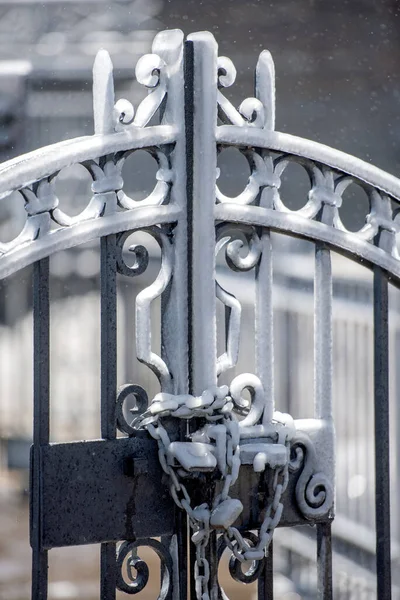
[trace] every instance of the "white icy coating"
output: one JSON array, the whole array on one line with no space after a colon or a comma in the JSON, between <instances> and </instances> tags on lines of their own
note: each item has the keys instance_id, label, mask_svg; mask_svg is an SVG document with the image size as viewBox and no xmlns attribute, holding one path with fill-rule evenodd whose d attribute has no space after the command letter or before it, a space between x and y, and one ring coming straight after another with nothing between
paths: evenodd
<instances>
[{"instance_id":1,"label":"white icy coating","mask_svg":"<svg viewBox=\"0 0 400 600\"><path fill-rule=\"evenodd\" d=\"M27 217L26 224L21 234L9 243L0 244L0 276L4 276L55 251L70 247L94 238L132 228L176 221L180 215L184 215L184 205L177 192L172 195L168 207L162 207L170 192L174 172L170 167L170 160L162 149L165 144L172 144L182 140L184 128L183 111L177 119L176 109L169 107L173 102L182 111L183 82L182 75L182 55L182 32L170 31L156 36L152 47L161 53L146 55L137 62L137 80L150 88L148 96L141 102L136 111L128 101L122 100L115 104L112 62L106 50L100 50L93 66L93 100L95 135L78 138L43 148L7 162L0 167L0 198L18 189L25 202ZM159 165L154 188L147 198L138 202L124 194L121 172L125 156L122 152L150 148ZM71 217L59 208L54 185L59 170L77 163L85 166L93 180L92 187L93 195L80 215ZM167 101L163 120L159 125L145 128L167 94L170 83L172 100ZM179 105L173 88L178 88L181 96ZM154 213L152 207L161 206ZM171 61L168 67L164 58ZM179 163L174 159L174 168Z\"/></svg>"},{"instance_id":2,"label":"white icy coating","mask_svg":"<svg viewBox=\"0 0 400 600\"><path fill-rule=\"evenodd\" d=\"M52 175L66 167L89 160L94 160L101 156L132 149L138 149L172 143L176 140L177 128L169 125L160 125L141 129L128 126L124 131L104 135L100 134L76 138L39 149L3 163L0 167L0 199L13 191Z\"/></svg>"},{"instance_id":3,"label":"white icy coating","mask_svg":"<svg viewBox=\"0 0 400 600\"><path fill-rule=\"evenodd\" d=\"M214 215L215 182L211 174L216 173L215 131L217 120L217 74L215 66L217 59L217 45L212 35L208 31L189 35L188 40L193 42L194 56L194 103L193 116L194 120L193 159L192 255L192 271L194 275L192 279L192 354L191 359L193 367L192 378L193 393L201 394L203 390L216 384L216 341L215 258Z\"/></svg>"},{"instance_id":4,"label":"white icy coating","mask_svg":"<svg viewBox=\"0 0 400 600\"><path fill-rule=\"evenodd\" d=\"M284 466L287 461L287 449L285 445L279 444L257 442L257 443L242 444L241 449L241 460L242 464L252 464L255 472L261 472L265 470L266 466L273 468Z\"/></svg>"},{"instance_id":5,"label":"white icy coating","mask_svg":"<svg viewBox=\"0 0 400 600\"><path fill-rule=\"evenodd\" d=\"M107 134L114 133L114 93L113 66L109 55L106 50L102 49L97 53L93 67L93 101L94 123L95 134Z\"/></svg>"},{"instance_id":6,"label":"white icy coating","mask_svg":"<svg viewBox=\"0 0 400 600\"><path fill-rule=\"evenodd\" d=\"M37 238L33 235L29 236L29 240L15 247L2 257L0 255L0 278L3 278L24 267L51 254L86 242L107 235L137 228L139 229L157 224L161 221L165 223L174 223L179 218L181 211L175 207L168 206L150 207L137 208L131 211L121 212L94 220L83 221L67 228L65 227L50 231L45 236ZM48 221L48 215L43 214L37 224L38 230L42 222Z\"/></svg>"},{"instance_id":7,"label":"white icy coating","mask_svg":"<svg viewBox=\"0 0 400 600\"><path fill-rule=\"evenodd\" d=\"M325 164L342 172L354 176L400 200L400 180L394 176L358 158L323 144L289 134L273 131L267 131L247 126L222 125L216 129L216 139L218 143L240 146L253 146L257 148L264 148L304 157Z\"/></svg>"},{"instance_id":8,"label":"white icy coating","mask_svg":"<svg viewBox=\"0 0 400 600\"><path fill-rule=\"evenodd\" d=\"M185 106L183 70L183 33L174 31L157 34L150 54L142 57L136 65L136 80L149 88L148 96L135 108L126 98L115 102L111 59L105 50L100 51L94 65L94 109L95 135L59 144L7 163L0 170L0 196L19 188L26 203L27 227L13 243L0 246L0 274L9 272L57 250L109 233L139 229L156 240L161 249L161 268L154 282L136 297L136 357L156 373L162 389L134 425L143 426L157 440L161 465L170 478L171 492L179 506L187 511L197 544L206 538L210 527L223 529L244 560L262 558L283 511L282 497L289 478L289 468L303 468L296 483L296 495L301 513L311 521L326 516L333 504L333 433L330 396L331 356L331 328L324 325L331 303L329 251L317 253L315 350L321 356L316 364L315 393L317 418L295 424L291 416L275 412L273 371L272 252L270 228L328 242L369 261L395 261L394 226L389 199L378 192L393 187L390 177L320 145L274 132L275 110L274 66L270 54L264 50L257 63L255 97L245 99L236 110L220 89L233 84L237 72L228 57L218 58L216 40L207 32L189 36L194 52L194 106ZM225 246L227 263L234 271L256 271L256 374L246 373L236 376L229 386L217 386L218 376L238 363L241 306L238 300L215 282L215 251ZM252 464L255 472L263 472L267 466L277 470L257 545L250 549L238 532L229 530L243 509L241 502L228 496L239 475L241 464ZM53 185L58 170L76 162L83 164L93 178L92 199L79 217L71 218L60 210ZM370 190L373 207L365 228L355 235L346 231L338 216L343 192L352 181L351 177L340 179L326 165L332 165L372 183L378 189ZM220 193L215 182L217 146L226 136L227 144L243 146L251 168L250 180L243 193L232 199ZM124 152L140 148L149 149L159 165L153 192L141 203L124 194L122 174ZM318 162L306 164L313 182L306 206L293 214L279 196L280 178L291 158L305 157ZM192 506L181 471L219 471L223 484L212 505ZM169 441L169 420L162 424L163 417L187 419L202 417L203 427L190 435L191 441ZM222 357L216 355L216 297L228 308L227 341ZM153 351L151 336L151 304L162 295L162 339L160 355ZM193 191L187 184L186 150L193 151ZM277 149L268 140L291 155L274 161L265 149ZM161 105L160 126L146 127ZM185 107L188 127L193 118L193 141L185 136ZM384 245L376 249L371 242L384 229ZM205 542L195 557L206 568ZM295 463L290 458L290 445L300 440ZM139 246L131 247L139 265L145 251ZM217 110L224 123L232 123L217 128ZM209 597L206 583L201 590L204 600ZM243 397L244 389L250 392L250 402ZM215 220L218 224L217 243L215 237ZM388 188L378 186L385 180Z\"/></svg>"},{"instance_id":9,"label":"white icy coating","mask_svg":"<svg viewBox=\"0 0 400 600\"><path fill-rule=\"evenodd\" d=\"M138 295L136 307L136 356L157 374L162 390L149 407L147 418L154 420L167 416L187 419L220 417L193 434L191 442L172 442L168 447L170 464L189 470L220 470L222 477L238 478L239 466L229 466L229 444L238 448L234 460L252 464L256 472L288 465L288 444L298 438L308 443L312 460L306 472L308 479L297 491L300 508L309 519L325 515L332 506L334 460L331 394L332 355L330 254L317 244L322 241L359 261L378 265L400 281L400 264L395 241L400 228L392 209L389 195L400 201L400 180L358 159L318 143L275 131L275 99L274 64L268 51L261 52L256 69L255 98L245 98L237 109L224 95L224 89L235 83L236 69L228 57L218 57L215 39L207 31L189 36L194 48L194 111L193 160L192 255L188 257L187 202L187 180L182 31L167 31L156 35L151 53L142 57L136 65L136 80L148 88L148 95L136 108L125 98L115 102L111 57L102 49L95 60L93 77L95 134L46 147L3 164L0 168L0 198L15 190L21 190L28 218L23 232L11 244L0 244L0 278L51 253L111 233L140 228L157 239L162 253L162 265L154 283ZM274 381L271 229L316 241L315 310L315 419L294 422L291 417L274 411ZM241 303L215 281L215 221L218 226L217 251L224 245L228 264L236 272L254 269L256 278L256 372L237 375L228 386L217 387L217 377L236 365L239 355ZM76 163L84 164L92 177L92 197L79 217L70 217L60 210L53 186L59 170ZM159 165L153 192L141 203L123 192L121 153L141 148L151 150ZM221 193L215 183L217 144L239 147L249 161L251 176L243 192L232 198ZM343 193L350 183L364 182L372 207L365 226L357 232L348 232L339 218ZM313 179L304 208L291 212L280 194L281 177L290 161L301 163ZM208 512L211 525L224 529L232 524L242 509L239 501L225 499ZM164 293L161 357L153 351L151 340L151 303L168 288L168 299ZM226 350L216 357L216 297L229 309ZM188 261L191 261L191 332L192 348L188 348ZM159 126L147 126L163 102L164 109ZM323 503L315 508L319 485L327 485ZM225 418L238 408L247 413L241 421ZM155 226L174 223L173 238ZM195 507L192 512L205 519L207 510ZM243 399L243 390L250 391L251 401ZM269 151L283 153L275 161ZM217 127L217 110L224 124Z\"/></svg>"},{"instance_id":10,"label":"white icy coating","mask_svg":"<svg viewBox=\"0 0 400 600\"><path fill-rule=\"evenodd\" d=\"M314 467L316 472L323 472L331 483L333 489L332 493L334 493L335 471L335 434L332 419L296 419L294 423L297 431L305 433L311 441L315 450L315 454L314 459L315 463Z\"/></svg>"},{"instance_id":11,"label":"white icy coating","mask_svg":"<svg viewBox=\"0 0 400 600\"><path fill-rule=\"evenodd\" d=\"M317 245L315 251L314 301L314 383L315 417L328 420L332 419L332 393L333 359L332 354L333 342L332 319L332 273L330 251Z\"/></svg>"},{"instance_id":12,"label":"white icy coating","mask_svg":"<svg viewBox=\"0 0 400 600\"><path fill-rule=\"evenodd\" d=\"M333 247L346 251L349 257L359 261L377 265L385 269L395 277L400 279L400 263L398 259L354 234L331 227L295 214L282 213L275 210L261 208L253 206L243 206L231 204L221 204L215 207L215 216L218 221L230 221L239 223L264 226L280 232L289 232L297 236L329 243Z\"/></svg>"},{"instance_id":13,"label":"white icy coating","mask_svg":"<svg viewBox=\"0 0 400 600\"><path fill-rule=\"evenodd\" d=\"M169 289L169 301L163 304L163 358L166 362L173 377L171 384L175 393L183 393L188 391L188 328L187 275L188 271L187 230L186 165L186 149L184 108L183 41L183 33L178 30L159 32L154 40L152 48L153 53L158 54L166 64L166 72L168 79L167 99L162 117L162 126L177 127L175 147L169 158L171 171L170 198L171 204L179 208L181 212L174 231L174 273ZM179 327L176 326L179 319Z\"/></svg>"},{"instance_id":14,"label":"white icy coating","mask_svg":"<svg viewBox=\"0 0 400 600\"><path fill-rule=\"evenodd\" d=\"M243 509L242 503L237 499L228 498L220 504L211 512L210 523L211 526L217 529L225 529L225 530L233 524L241 513Z\"/></svg>"},{"instance_id":15,"label":"white icy coating","mask_svg":"<svg viewBox=\"0 0 400 600\"><path fill-rule=\"evenodd\" d=\"M217 376L218 376L230 368L235 366L238 360L240 341L241 306L240 302L231 294L228 292L216 281L216 296L225 306L230 308L230 313L228 326L226 350L217 360Z\"/></svg>"},{"instance_id":16,"label":"white icy coating","mask_svg":"<svg viewBox=\"0 0 400 600\"><path fill-rule=\"evenodd\" d=\"M162 265L157 277L153 284L141 291L136 298L136 352L138 360L148 365L156 374L164 390L170 390L171 374L165 361L159 356L152 351L151 326L151 303L164 292L170 281L173 273L174 261L173 247L166 234L158 232L154 234L154 230L149 229L148 232L156 239L160 246L162 253Z\"/></svg>"},{"instance_id":17,"label":"white icy coating","mask_svg":"<svg viewBox=\"0 0 400 600\"><path fill-rule=\"evenodd\" d=\"M176 459L181 466L188 471L200 471L202 472L213 471L217 465L216 459L212 451L213 447L212 445L199 442L173 442L168 445L168 455L172 458Z\"/></svg>"}]
</instances>

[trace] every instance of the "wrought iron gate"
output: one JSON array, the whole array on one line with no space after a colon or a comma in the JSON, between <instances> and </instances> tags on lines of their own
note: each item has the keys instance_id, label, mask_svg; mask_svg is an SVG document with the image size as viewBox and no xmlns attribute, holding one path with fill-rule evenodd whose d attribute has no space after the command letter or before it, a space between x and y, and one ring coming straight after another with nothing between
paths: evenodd
<instances>
[{"instance_id":1,"label":"wrought iron gate","mask_svg":"<svg viewBox=\"0 0 400 600\"><path fill-rule=\"evenodd\" d=\"M43 600L47 597L47 552L54 547L101 543L101 600L114 600L117 588L132 595L146 586L149 571L137 548L150 545L161 558L161 598L226 598L217 580L218 563L225 546L231 551L230 573L243 584L258 580L258 597L272 599L272 535L275 527L316 523L319 598L332 599L331 546L330 525L334 515L334 438L331 401L332 369L332 283L330 253L331 248L374 270L374 292L377 587L379 600L391 598L390 557L388 370L388 281L398 286L400 274L396 237L400 181L372 166L320 144L274 131L274 67L268 51L261 54L256 67L255 98L247 98L236 111L222 91L234 83L236 71L229 58L217 56L217 44L210 33L192 34L184 43L181 31L164 31L155 37L152 54L142 57L136 65L136 77L150 92L135 111L127 100L114 101L112 66L108 54L101 50L94 63L94 134L47 147L5 163L0 170L0 197L18 190L25 202L26 225L16 240L0 246L0 274L2 278L33 263L34 311L34 441L31 454L31 542L33 553L32 598ZM99 237L101 245L101 440L49 444L49 381L50 341L49 262L51 254ZM273 368L272 231L315 242L314 298L315 418L297 421L275 410ZM154 283L136 298L136 356L159 378L161 393L149 400L145 390L129 381L117 391L116 320L117 275L134 278L146 269L149 256L145 246L130 246L135 262L127 262L124 247L133 231L143 231L155 239L161 251L161 269ZM216 255L221 251L232 270L255 272L255 371L229 378L230 369L238 362L241 305L215 278ZM60 209L54 186L58 171L71 164L82 164L92 176L92 198L79 217L70 217ZM159 164L154 191L140 203L125 195L121 168L129 153L145 148ZM244 191L235 198L226 197L217 187L217 152L233 145L247 158L252 173ZM309 175L311 187L305 207L297 211L288 210L279 191L282 174L292 161L301 164ZM343 193L352 182L364 188L371 204L364 228L349 233L339 217ZM161 297L161 350L151 346L151 304ZM225 350L217 357L216 330L216 299L225 306ZM129 420L124 404L129 395L134 395L137 407ZM229 385L218 384L222 374Z\"/></svg>"}]
</instances>

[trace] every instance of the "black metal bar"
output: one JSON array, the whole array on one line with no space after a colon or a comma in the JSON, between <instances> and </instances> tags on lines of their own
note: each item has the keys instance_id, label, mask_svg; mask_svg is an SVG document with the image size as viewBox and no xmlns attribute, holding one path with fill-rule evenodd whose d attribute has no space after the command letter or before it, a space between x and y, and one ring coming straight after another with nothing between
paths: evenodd
<instances>
[{"instance_id":1,"label":"black metal bar","mask_svg":"<svg viewBox=\"0 0 400 600\"><path fill-rule=\"evenodd\" d=\"M116 596L116 576L117 572L116 567L116 543L101 543L100 568L101 583L100 586L100 596L101 600L115 600Z\"/></svg>"},{"instance_id":2,"label":"black metal bar","mask_svg":"<svg viewBox=\"0 0 400 600\"><path fill-rule=\"evenodd\" d=\"M42 549L41 481L41 446L49 443L50 416L49 377L50 364L49 339L50 314L49 305L49 257L34 263L33 278L34 363L34 404L33 427L33 445L31 455L31 535L32 557L32 600L47 600L48 576L48 552Z\"/></svg>"},{"instance_id":3,"label":"black metal bar","mask_svg":"<svg viewBox=\"0 0 400 600\"><path fill-rule=\"evenodd\" d=\"M317 569L318 591L318 596L319 600L332 600L333 596L332 567L332 552L331 529L331 523L321 523L317 525Z\"/></svg>"},{"instance_id":4,"label":"black metal bar","mask_svg":"<svg viewBox=\"0 0 400 600\"><path fill-rule=\"evenodd\" d=\"M377 600L391 600L391 556L390 503L389 420L389 348L388 325L388 282L386 274L380 268L375 266L374 271L374 404L375 426L375 494L376 537Z\"/></svg>"},{"instance_id":5,"label":"black metal bar","mask_svg":"<svg viewBox=\"0 0 400 600\"><path fill-rule=\"evenodd\" d=\"M258 600L273 600L273 542L271 541L269 548L268 555L265 560L264 568L258 580Z\"/></svg>"},{"instance_id":6,"label":"black metal bar","mask_svg":"<svg viewBox=\"0 0 400 600\"><path fill-rule=\"evenodd\" d=\"M400 408L398 399L400 399L400 374L398 370L396 370L395 377L395 397L397 401L395 404L395 413L394 417L396 425L396 430L395 447L396 457L395 461L396 467L396 495L398 499L400 496ZM395 356L400 356L400 333L397 331L395 335ZM396 539L400 539L400 513L398 510L397 512L395 524L396 530Z\"/></svg>"},{"instance_id":7,"label":"black metal bar","mask_svg":"<svg viewBox=\"0 0 400 600\"><path fill-rule=\"evenodd\" d=\"M184 45L184 73L185 127L186 161L186 186L187 208L187 257L188 279L187 291L188 297L188 346L189 350L188 357L189 391L191 391L192 381L191 375L193 370L192 363L192 354L190 350L193 341L192 324L193 317L192 308L192 258L193 246L192 242L193 230L193 164L194 104L193 100L194 94L194 47L192 41L186 41ZM189 563L189 570L187 574L187 579L189 584L190 598L196 598L195 582L193 577L195 558L195 548L192 542L189 540L188 551L189 556L185 556L183 548L180 549L180 553L179 560ZM194 429L193 422L189 426ZM188 527L186 532L189 534Z\"/></svg>"},{"instance_id":8,"label":"black metal bar","mask_svg":"<svg viewBox=\"0 0 400 600\"><path fill-rule=\"evenodd\" d=\"M218 600L219 596L218 589L218 565L217 540L217 534L215 530L210 533L210 536L208 546L206 549L206 557L209 563L210 571L210 578L209 582L210 588L210 600Z\"/></svg>"},{"instance_id":9,"label":"black metal bar","mask_svg":"<svg viewBox=\"0 0 400 600\"><path fill-rule=\"evenodd\" d=\"M192 331L192 321L193 317L192 308L192 280L193 276L192 271L193 233L193 152L194 118L194 51L193 42L186 41L184 47L184 72L185 82L184 87L185 109L185 131L186 153L186 185L187 207L187 249L188 283L187 289L188 297L188 349L192 347L193 336ZM189 385L191 385L192 362L192 356L189 349Z\"/></svg>"},{"instance_id":10,"label":"black metal bar","mask_svg":"<svg viewBox=\"0 0 400 600\"><path fill-rule=\"evenodd\" d=\"M189 572L188 568L189 558L189 547L188 538L189 528L186 514L182 511L178 511L176 519L176 529L178 553L179 579L179 595L180 600L186 600L188 596L188 590Z\"/></svg>"},{"instance_id":11,"label":"black metal bar","mask_svg":"<svg viewBox=\"0 0 400 600\"><path fill-rule=\"evenodd\" d=\"M116 420L115 415L117 380L117 332L116 275L117 271L116 258L116 234L101 238L101 434L104 439L116 439ZM116 544L112 542L101 544L100 576L101 580L101 600L115 600L116 594L117 567L116 562Z\"/></svg>"},{"instance_id":12,"label":"black metal bar","mask_svg":"<svg viewBox=\"0 0 400 600\"><path fill-rule=\"evenodd\" d=\"M101 434L104 439L116 439L116 422L115 415L117 380L117 329L116 278L116 235L112 234L101 239Z\"/></svg>"}]
</instances>

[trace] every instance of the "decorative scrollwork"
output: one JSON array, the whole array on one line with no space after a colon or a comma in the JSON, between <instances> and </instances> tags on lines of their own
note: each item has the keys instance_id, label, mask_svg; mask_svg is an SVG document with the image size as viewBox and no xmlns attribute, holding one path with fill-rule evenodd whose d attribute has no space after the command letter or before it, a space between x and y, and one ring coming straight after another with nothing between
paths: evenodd
<instances>
[{"instance_id":1,"label":"decorative scrollwork","mask_svg":"<svg viewBox=\"0 0 400 600\"><path fill-rule=\"evenodd\" d=\"M128 251L134 259L133 265L128 265L125 260L123 251L126 240L132 235L132 231L127 231L118 235L117 240L118 253L117 254L117 269L120 274L131 277L138 276L145 272L149 263L149 253L146 247L142 245L129 245Z\"/></svg>"},{"instance_id":2,"label":"decorative scrollwork","mask_svg":"<svg viewBox=\"0 0 400 600\"><path fill-rule=\"evenodd\" d=\"M125 99L120 99L115 103L114 108L113 115L115 124L120 123L124 125L128 125L132 123L135 114L135 110L131 102Z\"/></svg>"},{"instance_id":3,"label":"decorative scrollwork","mask_svg":"<svg viewBox=\"0 0 400 600\"><path fill-rule=\"evenodd\" d=\"M245 572L243 569L243 563L238 560L233 554L230 555L228 566L230 574L234 580L240 583L250 584L258 580L265 566L265 559L252 561ZM256 534L250 531L245 531L242 534L244 540L248 543L251 548L256 547L259 540ZM227 546L223 535L218 540L217 558L219 563ZM219 585L219 593L218 598L221 600L226 600L226 595L221 585Z\"/></svg>"},{"instance_id":4,"label":"decorative scrollwork","mask_svg":"<svg viewBox=\"0 0 400 600\"><path fill-rule=\"evenodd\" d=\"M136 66L136 77L139 82L152 90L145 99L141 102L136 111L135 117L133 121L133 126L140 127L146 126L161 105L167 91L166 82L164 75L166 64L158 55L152 54L141 57Z\"/></svg>"},{"instance_id":5,"label":"decorative scrollwork","mask_svg":"<svg viewBox=\"0 0 400 600\"><path fill-rule=\"evenodd\" d=\"M128 210L142 206L157 206L166 203L172 182L173 176L169 159L166 153L157 148L149 148L145 150L156 160L158 167L156 175L156 183L154 188L150 194L143 200L136 200L126 195L122 189L117 193L118 202L118 206ZM121 170L125 160L132 152L129 151L118 155L118 162L119 170Z\"/></svg>"},{"instance_id":6,"label":"decorative scrollwork","mask_svg":"<svg viewBox=\"0 0 400 600\"><path fill-rule=\"evenodd\" d=\"M235 271L248 271L255 267L261 256L262 243L257 233L254 228L240 228L233 226L221 225L217 230L217 234L216 255L225 247L225 256L228 266ZM219 375L236 365L239 353L241 320L241 305L237 298L222 287L220 283L216 280L216 297L226 306L227 325L226 346L226 350L217 360L217 374ZM244 257L242 252L247 250L247 254Z\"/></svg>"},{"instance_id":7,"label":"decorative scrollwork","mask_svg":"<svg viewBox=\"0 0 400 600\"><path fill-rule=\"evenodd\" d=\"M233 271L242 272L251 270L256 266L261 256L262 246L260 238L254 227L227 225L223 224L217 228L217 240L216 251L217 255L225 246L225 256L227 264Z\"/></svg>"},{"instance_id":8,"label":"decorative scrollwork","mask_svg":"<svg viewBox=\"0 0 400 600\"><path fill-rule=\"evenodd\" d=\"M241 150L242 155L247 159L251 172L246 187L240 194L235 197L230 197L223 194L217 185L216 190L216 199L218 203L232 202L243 205L247 205L255 203L260 203L260 196L264 188L279 189L280 185L280 173L284 167L279 165L273 165L270 154L264 152L260 153L252 149ZM219 176L219 169L217 173L217 179Z\"/></svg>"},{"instance_id":9,"label":"decorative scrollwork","mask_svg":"<svg viewBox=\"0 0 400 600\"><path fill-rule=\"evenodd\" d=\"M117 588L123 592L130 594L136 594L142 591L146 587L149 577L149 569L147 563L138 556L137 551L138 547L148 547L155 551L161 562L161 572L162 574L161 587L157 600L172 600L173 582L173 564L171 555L167 548L158 540L151 538L145 538L131 542L129 541L124 542L119 546L117 554ZM128 581L124 580L123 571L124 563L127 558L126 575ZM135 568L136 575L132 572Z\"/></svg>"},{"instance_id":10,"label":"decorative scrollwork","mask_svg":"<svg viewBox=\"0 0 400 600\"><path fill-rule=\"evenodd\" d=\"M275 211L279 220L278 231L290 231L294 230L292 216L299 217L295 230L296 234L316 240L323 236L323 228L308 224L313 221L330 228L323 241L332 241L333 246L344 247L352 254L356 252L375 264L390 263L390 272L400 272L397 263L399 255L400 229L396 213L392 207L393 201L399 204L400 196L398 180L354 158L315 143L274 131L275 111L275 99L274 66L270 52L262 51L257 64L255 82L255 97L245 99L237 110L221 91L234 84L236 77L236 68L228 57L218 57L218 88L217 102L219 119L222 123L217 132L218 152L232 145L245 155L249 162L251 174L244 190L235 197L227 197L216 187L216 204L253 205ZM280 192L281 176L290 162L296 162L302 165L308 173L311 185L303 207L295 211L290 210ZM365 213L365 224L357 231L348 230L340 216L344 192L351 183L361 187L369 199L370 211ZM243 211L235 209L234 217L248 223L254 222L243 207ZM228 218L229 210L219 210L218 214ZM268 220L273 227L276 220L271 213ZM383 262L377 249L383 250L386 255Z\"/></svg>"},{"instance_id":11,"label":"decorative scrollwork","mask_svg":"<svg viewBox=\"0 0 400 600\"><path fill-rule=\"evenodd\" d=\"M136 78L138 83L145 86L149 89L149 93L145 99L139 104L136 110L128 100L124 99L119 100L115 105L113 111L113 117L115 130L119 131L123 130L127 127L143 128L147 125L162 104L167 94L167 64L157 51L160 49L157 37L153 44L153 53L144 55L139 59L136 65L135 72ZM171 37L176 38L175 43L180 44L182 36L181 32L171 32Z\"/></svg>"},{"instance_id":12,"label":"decorative scrollwork","mask_svg":"<svg viewBox=\"0 0 400 600\"><path fill-rule=\"evenodd\" d=\"M135 221L129 213L137 208L168 205L168 211L161 210L159 220L151 219L150 226L154 223L173 222L163 213L178 210L169 199L173 176L170 157L181 125L169 118L172 113L176 116L175 103L183 92L182 80L183 58L183 34L179 30L159 33L154 40L151 53L140 58L136 66L136 81L148 88L149 93L135 109L129 100L121 99L115 102L113 67L109 54L104 50L99 51L93 66L93 100L95 135L69 140L35 152L4 166L1 181L2 187L1 196L5 197L13 191L19 191L25 202L26 222L20 234L9 242L0 243L3 272L7 273L53 252L109 233L128 229ZM60 171L75 164L84 166L92 178L92 196L88 198L86 206L79 215L71 216L60 207L55 188L55 182ZM122 170L125 159L137 149L148 151L159 164L154 189L147 197L139 201L125 194ZM159 110L158 125L146 127ZM169 101L168 96L171 89L174 100ZM5 172L9 175L7 184L4 177Z\"/></svg>"},{"instance_id":13,"label":"decorative scrollwork","mask_svg":"<svg viewBox=\"0 0 400 600\"><path fill-rule=\"evenodd\" d=\"M159 227L155 226L139 229L143 233L148 233L158 244L161 251L161 268L154 282L138 294L136 300L136 349L137 359L148 366L156 375L165 391L169 391L171 383L171 374L165 361L152 350L151 329L151 303L165 291L172 277L174 256L173 249L173 241L169 231L168 232ZM132 230L120 234L117 239L117 263L119 272L128 276L136 276L143 273L148 265L148 251L143 245L133 245L128 250L134 254L135 260L133 266L127 265L124 259L123 248L128 237L137 230Z\"/></svg>"},{"instance_id":14,"label":"decorative scrollwork","mask_svg":"<svg viewBox=\"0 0 400 600\"><path fill-rule=\"evenodd\" d=\"M148 406L148 397L146 391L141 386L133 384L125 384L120 387L117 393L116 408L116 420L118 429L129 436L138 435L138 430L133 428L131 424L127 422L124 412L124 405L125 401L129 396L133 396L135 399L135 406L128 411L133 415L133 419L137 418L138 415L144 413Z\"/></svg>"},{"instance_id":15,"label":"decorative scrollwork","mask_svg":"<svg viewBox=\"0 0 400 600\"><path fill-rule=\"evenodd\" d=\"M32 242L43 237L56 227L59 231L81 225L90 221L97 221L102 217L108 217L114 215L119 208L125 211L134 209L139 206L159 206L167 200L171 186L172 174L168 158L165 153L155 147L147 150L157 161L159 168L156 174L156 181L154 189L145 199L138 201L131 198L123 192L123 179L121 173L124 160L132 151L101 157L97 160L87 160L81 163L86 169L92 178L92 190L93 194L87 205L80 214L72 217L60 208L55 186L58 172L36 182L30 186L23 187L19 191L25 202L25 208L27 215L25 226L21 232L14 240L0 245L0 253L4 254L27 243ZM93 223L93 230L97 229Z\"/></svg>"},{"instance_id":16,"label":"decorative scrollwork","mask_svg":"<svg viewBox=\"0 0 400 600\"><path fill-rule=\"evenodd\" d=\"M264 107L261 101L257 98L247 98L241 104L238 110L234 108L228 99L218 90L217 100L218 104L218 113L222 122L241 126L246 125L256 127L263 127L265 123L265 116ZM219 88L231 86L235 82L236 76L236 70L231 60L227 57L218 57L218 84Z\"/></svg>"},{"instance_id":17,"label":"decorative scrollwork","mask_svg":"<svg viewBox=\"0 0 400 600\"><path fill-rule=\"evenodd\" d=\"M293 471L303 467L296 485L296 499L299 510L305 518L315 521L326 517L333 505L333 498L334 494L332 484L323 472L317 472L317 459L314 445L310 439L305 433L298 431L291 447L291 461L288 468Z\"/></svg>"},{"instance_id":18,"label":"decorative scrollwork","mask_svg":"<svg viewBox=\"0 0 400 600\"><path fill-rule=\"evenodd\" d=\"M245 417L239 424L239 428L241 429L258 424L262 418L265 405L264 399L265 395L261 381L256 375L245 373L234 378L230 385L230 394L235 408L242 414L247 413ZM242 395L244 390L248 390L251 397L250 401L246 400Z\"/></svg>"},{"instance_id":19,"label":"decorative scrollwork","mask_svg":"<svg viewBox=\"0 0 400 600\"><path fill-rule=\"evenodd\" d=\"M234 295L227 292L216 280L216 296L225 306L228 324L227 326L226 345L226 350L217 360L217 375L220 375L237 364L239 352L241 317L241 305Z\"/></svg>"}]
</instances>

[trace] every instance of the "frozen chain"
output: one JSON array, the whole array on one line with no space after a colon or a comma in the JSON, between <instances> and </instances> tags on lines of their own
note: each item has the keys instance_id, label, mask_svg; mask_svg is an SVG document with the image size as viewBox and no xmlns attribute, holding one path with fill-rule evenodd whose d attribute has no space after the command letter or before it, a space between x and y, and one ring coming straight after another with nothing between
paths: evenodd
<instances>
[{"instance_id":1,"label":"frozen chain","mask_svg":"<svg viewBox=\"0 0 400 600\"><path fill-rule=\"evenodd\" d=\"M212 512L225 501L230 500L229 491L238 478L240 467L240 439L238 422L232 416L233 405L226 385L207 390L199 397L187 395L158 394L145 412L140 415L132 424L135 428L144 427L158 443L158 456L162 468L169 478L171 495L176 505L187 513L190 525L193 533L191 538L196 547L195 574L196 595L198 600L210 600L209 591L210 566L206 556L206 550L209 540L211 527L210 522ZM179 479L174 469L168 462L168 449L171 442L167 431L160 419L168 416L189 419L193 417L203 417L208 421L210 436L212 438L212 429L216 424L224 427L226 433L225 442L225 464L222 468L223 484L221 492L215 497L211 509L206 503L192 508L192 502L186 487ZM286 437L287 459L285 465L275 470L272 488L273 498L266 510L263 522L260 528L258 545L251 547L236 527L226 526L223 536L226 544L239 562L261 560L267 555L274 531L280 521L283 509L282 496L288 486L289 472L289 442Z\"/></svg>"}]
</instances>

